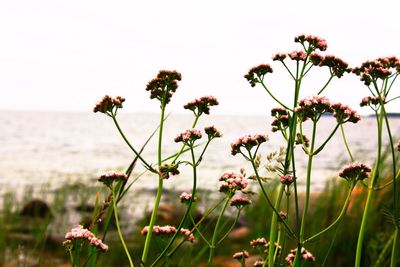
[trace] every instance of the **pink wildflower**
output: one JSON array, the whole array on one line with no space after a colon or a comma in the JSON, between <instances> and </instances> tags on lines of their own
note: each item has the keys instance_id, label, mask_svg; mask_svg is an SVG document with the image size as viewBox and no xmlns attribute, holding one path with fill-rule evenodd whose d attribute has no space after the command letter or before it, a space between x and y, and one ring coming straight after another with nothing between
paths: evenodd
<instances>
[{"instance_id":1,"label":"pink wildflower","mask_svg":"<svg viewBox=\"0 0 400 267\"><path fill-rule=\"evenodd\" d=\"M307 261L315 261L315 257L307 250L303 247L302 249L301 247L301 254L302 260ZM288 255L285 260L286 260L287 266L293 267L293 261L294 261L297 250L297 247L296 249L292 249Z\"/></svg>"},{"instance_id":2,"label":"pink wildflower","mask_svg":"<svg viewBox=\"0 0 400 267\"><path fill-rule=\"evenodd\" d=\"M222 137L222 133L213 126L209 126L204 128L205 132L210 140L214 138L218 138Z\"/></svg>"},{"instance_id":3,"label":"pink wildflower","mask_svg":"<svg viewBox=\"0 0 400 267\"><path fill-rule=\"evenodd\" d=\"M190 243L194 243L195 240L194 236L190 230L183 228L180 229L181 234L183 234L187 239Z\"/></svg>"},{"instance_id":4,"label":"pink wildflower","mask_svg":"<svg viewBox=\"0 0 400 267\"><path fill-rule=\"evenodd\" d=\"M88 241L91 245L99 249L104 252L108 250L108 246L101 241L100 239L96 238L94 234L89 230L84 228L80 225L76 226L78 227L73 228L68 232L66 233L65 238L72 241L72 240L79 239L84 239Z\"/></svg>"},{"instance_id":5,"label":"pink wildflower","mask_svg":"<svg viewBox=\"0 0 400 267\"><path fill-rule=\"evenodd\" d=\"M262 237L263 238L258 238L254 240L253 239L250 243L250 246L254 248L261 247L266 247L267 243L266 239Z\"/></svg>"},{"instance_id":6,"label":"pink wildflower","mask_svg":"<svg viewBox=\"0 0 400 267\"><path fill-rule=\"evenodd\" d=\"M285 185L289 185L293 183L294 182L296 178L292 175L282 175L284 176L280 176L280 182Z\"/></svg>"},{"instance_id":7,"label":"pink wildflower","mask_svg":"<svg viewBox=\"0 0 400 267\"><path fill-rule=\"evenodd\" d=\"M165 226L161 226L155 225L152 231L154 235L164 236L168 236L177 232L177 230L175 227L167 225ZM145 236L148 232L149 228L150 227L146 226L141 230L141 234Z\"/></svg>"},{"instance_id":8,"label":"pink wildflower","mask_svg":"<svg viewBox=\"0 0 400 267\"><path fill-rule=\"evenodd\" d=\"M358 181L359 180L363 180L368 177L368 173L370 173L372 169L368 166L359 162L357 162L351 164L344 168L340 171L339 176L345 179L350 181L354 180Z\"/></svg>"},{"instance_id":9,"label":"pink wildflower","mask_svg":"<svg viewBox=\"0 0 400 267\"><path fill-rule=\"evenodd\" d=\"M380 104L382 99L382 101L385 105L385 97L373 96L366 96L368 97L364 97L360 103L360 106L363 107L369 105L369 106L373 105L376 106Z\"/></svg>"},{"instance_id":10,"label":"pink wildflower","mask_svg":"<svg viewBox=\"0 0 400 267\"><path fill-rule=\"evenodd\" d=\"M294 51L288 54L288 55L292 60L299 61L304 61L306 59L307 55L304 51Z\"/></svg>"},{"instance_id":11,"label":"pink wildflower","mask_svg":"<svg viewBox=\"0 0 400 267\"><path fill-rule=\"evenodd\" d=\"M273 54L272 60L275 61L283 61L287 56L286 54L282 53L278 53L274 55Z\"/></svg>"},{"instance_id":12,"label":"pink wildflower","mask_svg":"<svg viewBox=\"0 0 400 267\"><path fill-rule=\"evenodd\" d=\"M176 142L191 143L201 138L202 136L201 132L199 130L193 129L189 129L182 133L177 136L174 140Z\"/></svg>"},{"instance_id":13,"label":"pink wildflower","mask_svg":"<svg viewBox=\"0 0 400 267\"><path fill-rule=\"evenodd\" d=\"M248 73L243 77L246 78L252 87L253 87L258 83L263 80L265 75L268 73L272 73L273 71L270 65L266 64L262 64L258 66L251 68Z\"/></svg>"},{"instance_id":14,"label":"pink wildflower","mask_svg":"<svg viewBox=\"0 0 400 267\"><path fill-rule=\"evenodd\" d=\"M117 173L111 172L101 175L98 179L98 181L103 183L108 186L109 186L115 181L125 181L129 178L128 177L127 175L122 173Z\"/></svg>"},{"instance_id":15,"label":"pink wildflower","mask_svg":"<svg viewBox=\"0 0 400 267\"><path fill-rule=\"evenodd\" d=\"M188 203L190 202L192 198L192 194L186 193L187 192L183 192L180 196L180 199L181 203ZM194 203L197 199L197 197L194 197L193 200Z\"/></svg>"},{"instance_id":16,"label":"pink wildflower","mask_svg":"<svg viewBox=\"0 0 400 267\"><path fill-rule=\"evenodd\" d=\"M204 113L205 114L210 114L210 107L213 106L220 104L214 96L205 96L198 99L196 99L184 105L184 108L187 109L191 110L196 114L194 115L199 116Z\"/></svg>"},{"instance_id":17,"label":"pink wildflower","mask_svg":"<svg viewBox=\"0 0 400 267\"><path fill-rule=\"evenodd\" d=\"M103 99L96 104L93 110L94 113L99 112L107 114L109 114L109 115L114 112L114 109L122 108L123 107L122 104L125 100L125 98L121 97L122 96L112 97L111 97L107 95L103 97Z\"/></svg>"},{"instance_id":18,"label":"pink wildflower","mask_svg":"<svg viewBox=\"0 0 400 267\"><path fill-rule=\"evenodd\" d=\"M172 96L178 87L177 81L181 81L181 74L176 71L161 70L158 74L155 79L151 80L146 87L146 91L150 91L150 99L157 99L165 104L169 103Z\"/></svg>"},{"instance_id":19,"label":"pink wildflower","mask_svg":"<svg viewBox=\"0 0 400 267\"><path fill-rule=\"evenodd\" d=\"M246 250L243 250L243 251L235 253L233 256L234 259L238 260L242 260L247 258L251 256L250 255Z\"/></svg>"},{"instance_id":20,"label":"pink wildflower","mask_svg":"<svg viewBox=\"0 0 400 267\"><path fill-rule=\"evenodd\" d=\"M336 119L338 123L344 123L348 121L353 123L357 123L361 119L360 115L357 114L357 112L346 105L344 105L340 103L334 103L336 104L332 104L331 106L333 110L333 115Z\"/></svg>"},{"instance_id":21,"label":"pink wildflower","mask_svg":"<svg viewBox=\"0 0 400 267\"><path fill-rule=\"evenodd\" d=\"M162 179L167 179L172 175L174 176L179 174L180 172L178 169L179 165L177 164L164 164L160 166L159 165L158 172Z\"/></svg>"},{"instance_id":22,"label":"pink wildflower","mask_svg":"<svg viewBox=\"0 0 400 267\"><path fill-rule=\"evenodd\" d=\"M223 182L223 183L220 187L219 191L222 192L233 192L242 190L246 188L248 184L246 180L241 174L237 174L232 172L227 172L222 175L219 180Z\"/></svg>"},{"instance_id":23,"label":"pink wildflower","mask_svg":"<svg viewBox=\"0 0 400 267\"><path fill-rule=\"evenodd\" d=\"M233 196L230 201L230 205L239 208L249 205L252 203L250 199L246 197Z\"/></svg>"},{"instance_id":24,"label":"pink wildflower","mask_svg":"<svg viewBox=\"0 0 400 267\"><path fill-rule=\"evenodd\" d=\"M231 144L231 151L232 155L236 155L236 154L241 152L241 147L243 147L247 149L248 150L252 149L254 146L258 146L263 143L269 140L269 138L267 135L257 134L255 135L247 135L240 138L234 143Z\"/></svg>"}]
</instances>

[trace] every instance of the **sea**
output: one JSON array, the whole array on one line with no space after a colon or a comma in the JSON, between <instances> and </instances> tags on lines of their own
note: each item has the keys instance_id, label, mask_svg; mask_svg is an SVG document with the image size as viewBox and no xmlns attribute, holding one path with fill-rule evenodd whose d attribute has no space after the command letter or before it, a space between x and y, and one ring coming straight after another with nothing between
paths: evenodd
<instances>
[{"instance_id":1,"label":"sea","mask_svg":"<svg viewBox=\"0 0 400 267\"><path fill-rule=\"evenodd\" d=\"M97 181L98 176L106 172L124 172L134 158L134 154L122 139L111 118L99 113L81 112L4 111L0 113L0 194L12 191L18 195L28 188L37 195L45 189L50 192L72 184L91 186L101 186ZM251 165L241 155L231 156L230 144L246 134L268 134L270 140L261 146L260 152L262 165L266 162L267 155L278 150L286 144L280 133L273 133L270 126L272 118L268 116L252 116L214 115L202 115L196 128L201 130L206 126L213 125L223 133L223 137L212 141L205 153L198 170L198 188L218 193L219 177L225 172L238 172L243 167L248 175L252 174ZM318 191L323 189L326 181L337 176L341 168L350 161L339 129L322 151L314 158L312 176L312 190ZM373 165L376 155L376 118L365 116L358 124L346 123L344 127L349 145L356 160ZM159 125L159 114L125 113L121 112L117 117L121 127L132 146L139 150ZM192 127L193 115L172 114L166 119L162 144L162 153L165 158L179 151L181 145L174 142L174 138L180 133ZM130 189L132 198L146 192L153 194L157 186L157 176L145 171L144 167L138 162L130 179L135 182ZM165 190L190 191L193 183L191 168L182 164L179 175L171 177L164 181ZM323 143L335 127L335 119L331 117L322 117L317 129L317 146ZM304 184L307 157L299 146L296 150L296 166L300 190ZM142 156L150 163L157 163L157 132L144 149ZM400 118L390 118L391 129L395 136L400 137ZM310 137L310 122L304 122L304 133ZM197 157L201 153L202 144L196 149ZM275 175L267 174L273 179L278 179ZM387 135L383 143L388 144ZM183 155L182 160L189 159Z\"/></svg>"}]
</instances>

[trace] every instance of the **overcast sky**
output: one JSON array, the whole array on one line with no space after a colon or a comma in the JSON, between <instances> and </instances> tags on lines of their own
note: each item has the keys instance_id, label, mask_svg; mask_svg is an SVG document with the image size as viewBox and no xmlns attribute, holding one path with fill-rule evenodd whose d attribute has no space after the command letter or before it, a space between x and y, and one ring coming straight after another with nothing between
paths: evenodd
<instances>
[{"instance_id":1,"label":"overcast sky","mask_svg":"<svg viewBox=\"0 0 400 267\"><path fill-rule=\"evenodd\" d=\"M146 112L157 111L158 104L148 98L148 93L144 89L146 84L161 69L177 70L182 73L183 79L171 105L174 112L182 112L181 106L194 98L206 95L215 95L220 101L220 105L214 112L221 114L264 114L275 105L261 87L251 88L243 77L250 67L263 63L272 63L271 56L277 52L289 52L299 48L293 41L294 36L303 33L317 35L326 39L328 43L327 54L335 54L354 66L366 60L382 56L395 55L400 57L400 44L399 1L270 1L233 0L225 1L212 0L192 1L141 1L25 0L0 1L0 109L91 111L95 103L105 94L125 96L127 100L124 109L135 112ZM338 80L334 80L326 94L332 99L339 100L356 107L363 96L367 95L367 88L352 74ZM274 74L268 77L267 83L278 96L288 103L294 89L281 65L273 63ZM305 85L309 88L302 93L305 97L319 89L327 74L325 69L316 72ZM392 105L391 111L400 110ZM400 95L399 84L395 89Z\"/></svg>"}]
</instances>

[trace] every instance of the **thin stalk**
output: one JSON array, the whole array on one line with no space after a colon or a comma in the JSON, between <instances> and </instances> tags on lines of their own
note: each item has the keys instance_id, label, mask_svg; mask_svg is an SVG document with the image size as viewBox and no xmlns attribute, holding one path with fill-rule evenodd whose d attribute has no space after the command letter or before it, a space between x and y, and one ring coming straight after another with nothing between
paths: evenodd
<instances>
[{"instance_id":1,"label":"thin stalk","mask_svg":"<svg viewBox=\"0 0 400 267\"><path fill-rule=\"evenodd\" d=\"M288 110L293 111L274 96L267 87L263 81L260 82L263 87L270 96L279 104L283 107Z\"/></svg>"},{"instance_id":2,"label":"thin stalk","mask_svg":"<svg viewBox=\"0 0 400 267\"><path fill-rule=\"evenodd\" d=\"M240 216L241 211L241 207L238 211L238 212L231 226L223 237L218 241L216 245L218 245L224 241L228 236L235 226Z\"/></svg>"},{"instance_id":3,"label":"thin stalk","mask_svg":"<svg viewBox=\"0 0 400 267\"><path fill-rule=\"evenodd\" d=\"M313 121L312 141L311 142L310 151L311 153L308 158L307 170L306 185L306 196L305 203L304 205L302 218L300 232L300 242L302 243L304 240L305 229L306 221L309 205L310 193L311 181L311 177L312 163L314 154L314 150L316 134L316 121Z\"/></svg>"},{"instance_id":4,"label":"thin stalk","mask_svg":"<svg viewBox=\"0 0 400 267\"><path fill-rule=\"evenodd\" d=\"M346 136L344 130L343 124L340 124L341 131L342 137L343 140L347 151L351 160L351 162L354 162L354 158L349 147Z\"/></svg>"},{"instance_id":5,"label":"thin stalk","mask_svg":"<svg viewBox=\"0 0 400 267\"><path fill-rule=\"evenodd\" d=\"M390 267L396 267L397 265L398 259L398 255L400 248L400 241L399 228L396 224L396 228L393 240L392 252L391 256Z\"/></svg>"},{"instance_id":6,"label":"thin stalk","mask_svg":"<svg viewBox=\"0 0 400 267\"><path fill-rule=\"evenodd\" d=\"M381 109L378 121L378 152L376 163L372 173L372 176L369 188L368 196L365 204L364 211L359 232L357 244L355 263L355 267L360 267L361 265L362 247L363 245L365 232L368 219L369 211L371 207L372 200L374 192L374 188L376 184L378 179L382 153L382 133L383 113ZM378 116L378 114L375 115Z\"/></svg>"},{"instance_id":7,"label":"thin stalk","mask_svg":"<svg viewBox=\"0 0 400 267\"><path fill-rule=\"evenodd\" d=\"M118 131L125 142L134 153L148 169L154 172L154 170L149 163L146 162L141 155L137 151L130 143L123 132L115 116L111 116L116 127L117 127Z\"/></svg>"},{"instance_id":8,"label":"thin stalk","mask_svg":"<svg viewBox=\"0 0 400 267\"><path fill-rule=\"evenodd\" d=\"M312 155L315 155L319 153L325 146L330 140L336 132L339 127L342 124L337 124L334 129L328 137L324 142L319 148L312 152Z\"/></svg>"},{"instance_id":9,"label":"thin stalk","mask_svg":"<svg viewBox=\"0 0 400 267\"><path fill-rule=\"evenodd\" d=\"M129 261L131 267L134 267L134 265L128 249L123 237L119 222L117 209L116 206L116 198L114 190L114 188L111 188L112 194L112 198L114 215L118 233L123 247Z\"/></svg>"},{"instance_id":10,"label":"thin stalk","mask_svg":"<svg viewBox=\"0 0 400 267\"><path fill-rule=\"evenodd\" d=\"M396 233L395 231L385 245L378 257L377 261L375 263L374 267L379 267L383 266L383 261L387 259L386 256L387 253L392 243Z\"/></svg>"},{"instance_id":11,"label":"thin stalk","mask_svg":"<svg viewBox=\"0 0 400 267\"><path fill-rule=\"evenodd\" d=\"M197 186L197 166L193 148L193 146L190 146L192 160L193 174L193 175L192 198L190 200L186 211L177 229L177 230L173 236L169 241L167 245L162 252L152 264L151 266L155 266L162 258L168 251L179 234L187 218L191 211L193 201L195 197Z\"/></svg>"},{"instance_id":12,"label":"thin stalk","mask_svg":"<svg viewBox=\"0 0 400 267\"><path fill-rule=\"evenodd\" d=\"M217 220L215 228L213 234L211 242L209 257L208 262L208 266L211 267L213 262L215 252L215 248L217 236L218 234L219 226L223 217L223 215L229 203L230 198L231 198L229 194L226 198L225 204L224 205L221 211Z\"/></svg>"},{"instance_id":13,"label":"thin stalk","mask_svg":"<svg viewBox=\"0 0 400 267\"><path fill-rule=\"evenodd\" d=\"M269 239L269 243L268 262L268 266L274 266L275 255L274 251L275 247L275 243L277 231L278 217L279 215L275 213L272 214L271 227ZM278 195L278 197L275 204L275 208L279 208L281 203L285 187L285 185L281 183Z\"/></svg>"},{"instance_id":14,"label":"thin stalk","mask_svg":"<svg viewBox=\"0 0 400 267\"><path fill-rule=\"evenodd\" d=\"M179 157L184 151L186 146L186 144L182 144L182 145L179 151L174 158L172 162L173 163L177 162L176 161ZM191 128L195 128L200 117L200 115L196 115L195 118L194 122L193 123Z\"/></svg>"},{"instance_id":15,"label":"thin stalk","mask_svg":"<svg viewBox=\"0 0 400 267\"><path fill-rule=\"evenodd\" d=\"M327 232L339 223L345 215L349 204L350 202L350 198L355 185L355 183L353 182L350 189L344 204L342 209L339 215L334 222L333 222L327 227L325 229L305 240L304 243L305 243L309 242Z\"/></svg>"},{"instance_id":16,"label":"thin stalk","mask_svg":"<svg viewBox=\"0 0 400 267\"><path fill-rule=\"evenodd\" d=\"M317 95L320 95L327 87L331 81L334 76L334 75L331 74L331 75L327 82L326 83L318 93Z\"/></svg>"},{"instance_id":17,"label":"thin stalk","mask_svg":"<svg viewBox=\"0 0 400 267\"><path fill-rule=\"evenodd\" d=\"M150 220L148 231L145 242L141 261L143 265L145 265L147 261L148 254L151 242L152 236L152 231L155 224L157 218L157 214L160 202L163 189L163 180L160 174L158 176L158 185L156 197ZM159 131L158 146L158 166L161 166L162 162L162 141L164 121L165 109L164 99L162 102L161 100L161 111Z\"/></svg>"}]
</instances>

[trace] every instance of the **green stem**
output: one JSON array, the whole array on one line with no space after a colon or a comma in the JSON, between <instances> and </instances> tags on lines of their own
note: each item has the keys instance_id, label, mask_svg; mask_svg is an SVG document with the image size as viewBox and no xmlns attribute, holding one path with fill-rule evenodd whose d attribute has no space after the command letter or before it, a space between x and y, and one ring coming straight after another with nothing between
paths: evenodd
<instances>
[{"instance_id":1,"label":"green stem","mask_svg":"<svg viewBox=\"0 0 400 267\"><path fill-rule=\"evenodd\" d=\"M321 90L318 92L318 96L319 95L324 91L331 81L334 76L334 75L331 74L330 78L328 80Z\"/></svg>"},{"instance_id":2,"label":"green stem","mask_svg":"<svg viewBox=\"0 0 400 267\"><path fill-rule=\"evenodd\" d=\"M346 199L342 209L339 215L336 219L336 220L323 230L307 239L303 242L305 243L309 242L314 239L320 236L328 231L338 224L342 219L345 215L349 204L351 195L355 185L355 183L352 184Z\"/></svg>"},{"instance_id":3,"label":"green stem","mask_svg":"<svg viewBox=\"0 0 400 267\"><path fill-rule=\"evenodd\" d=\"M179 151L174 158L172 162L173 163L177 162L176 161L179 157L184 151L186 146L186 144L183 144L180 149ZM197 115L196 114L195 119L193 123L191 128L195 128L200 117L201 116Z\"/></svg>"},{"instance_id":4,"label":"green stem","mask_svg":"<svg viewBox=\"0 0 400 267\"><path fill-rule=\"evenodd\" d=\"M231 226L224 236L215 244L218 245L224 241L228 236L235 226L240 216L241 210L242 209L239 209L237 214Z\"/></svg>"},{"instance_id":5,"label":"green stem","mask_svg":"<svg viewBox=\"0 0 400 267\"><path fill-rule=\"evenodd\" d=\"M263 81L260 82L263 87L270 96L279 104L283 107L288 110L293 111L274 96L267 87Z\"/></svg>"},{"instance_id":6,"label":"green stem","mask_svg":"<svg viewBox=\"0 0 400 267\"><path fill-rule=\"evenodd\" d=\"M121 136L125 142L134 153L141 161L147 168L148 169L154 172L154 170L149 163L147 163L137 151L130 143L123 132L115 116L111 116L111 117Z\"/></svg>"},{"instance_id":7,"label":"green stem","mask_svg":"<svg viewBox=\"0 0 400 267\"><path fill-rule=\"evenodd\" d=\"M376 163L373 170L367 198L365 205L358 238L357 245L355 263L355 267L360 267L361 265L362 250L364 239L367 222L369 213L371 206L375 186L377 183L381 161L382 147L382 133L383 113L381 109L378 121L378 154L377 158Z\"/></svg>"},{"instance_id":8,"label":"green stem","mask_svg":"<svg viewBox=\"0 0 400 267\"><path fill-rule=\"evenodd\" d=\"M336 132L339 127L339 125L340 125L342 124L337 124L334 129L322 145L317 149L316 148L314 152L311 153L314 155L318 154L325 146L330 140Z\"/></svg>"},{"instance_id":9,"label":"green stem","mask_svg":"<svg viewBox=\"0 0 400 267\"><path fill-rule=\"evenodd\" d=\"M158 176L158 185L156 197L150 220L148 231L145 242L141 261L143 265L146 265L149 250L151 242L152 236L152 231L155 224L157 218L157 214L160 202L163 189L163 180L160 174ZM160 126L159 130L158 147L158 166L161 166L162 162L162 140L164 121L165 108L164 101L162 101L161 106Z\"/></svg>"},{"instance_id":10,"label":"green stem","mask_svg":"<svg viewBox=\"0 0 400 267\"><path fill-rule=\"evenodd\" d=\"M269 266L274 266L274 262L275 256L274 258L275 252L274 254L276 236L277 232L278 217L279 215L275 213L272 214L270 233L269 240L268 265ZM282 199L285 187L285 185L281 183L280 187L277 200L276 199L275 208L279 209Z\"/></svg>"},{"instance_id":11,"label":"green stem","mask_svg":"<svg viewBox=\"0 0 400 267\"><path fill-rule=\"evenodd\" d=\"M162 252L152 264L151 266L155 266L162 258L168 251L179 234L187 218L191 211L192 205L195 197L197 186L197 166L193 148L193 146L190 146L192 160L193 172L193 180L192 193L192 197L189 202L188 205L187 209L178 227L176 232L173 236L169 241L167 245Z\"/></svg>"},{"instance_id":12,"label":"green stem","mask_svg":"<svg viewBox=\"0 0 400 267\"><path fill-rule=\"evenodd\" d=\"M395 231L390 238L386 243L384 247L380 253L376 262L375 263L374 267L379 267L383 266L384 262L387 258L386 259L386 255L393 241L394 237L396 233Z\"/></svg>"},{"instance_id":13,"label":"green stem","mask_svg":"<svg viewBox=\"0 0 400 267\"><path fill-rule=\"evenodd\" d=\"M396 228L393 241L392 252L391 256L390 267L395 267L397 266L399 250L400 250L400 241L399 228L396 224Z\"/></svg>"},{"instance_id":14,"label":"green stem","mask_svg":"<svg viewBox=\"0 0 400 267\"><path fill-rule=\"evenodd\" d=\"M226 198L225 204L224 205L221 211L217 220L215 228L213 234L211 242L209 257L208 262L208 266L211 267L213 262L215 252L215 248L217 236L218 234L219 226L223 217L223 215L229 203L229 201L231 197L229 194Z\"/></svg>"},{"instance_id":15,"label":"green stem","mask_svg":"<svg viewBox=\"0 0 400 267\"><path fill-rule=\"evenodd\" d=\"M130 254L123 237L119 222L117 209L116 206L116 199L115 195L114 188L111 188L113 201L112 199L113 205L114 215L118 233L123 247L129 261L131 267L134 267L133 261L132 260Z\"/></svg>"},{"instance_id":16,"label":"green stem","mask_svg":"<svg viewBox=\"0 0 400 267\"><path fill-rule=\"evenodd\" d=\"M351 160L351 162L354 162L354 158L349 147L346 137L344 130L343 124L340 124L341 131L343 140L347 151Z\"/></svg>"},{"instance_id":17,"label":"green stem","mask_svg":"<svg viewBox=\"0 0 400 267\"><path fill-rule=\"evenodd\" d=\"M303 243L304 239L306 221L309 205L310 194L311 180L312 163L314 154L314 149L316 134L316 121L313 121L313 125L312 138L310 150L311 153L308 158L307 170L306 185L306 196L305 203L304 205L302 218L300 232L300 242Z\"/></svg>"}]
</instances>

